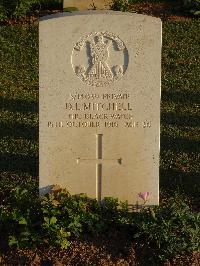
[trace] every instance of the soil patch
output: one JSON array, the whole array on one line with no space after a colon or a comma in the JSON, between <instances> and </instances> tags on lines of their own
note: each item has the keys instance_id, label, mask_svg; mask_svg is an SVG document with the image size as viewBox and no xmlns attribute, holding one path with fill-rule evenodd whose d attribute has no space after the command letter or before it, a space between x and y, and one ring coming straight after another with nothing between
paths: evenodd
<instances>
[{"instance_id":1,"label":"soil patch","mask_svg":"<svg viewBox=\"0 0 200 266\"><path fill-rule=\"evenodd\" d=\"M179 4L176 0L175 2L169 2L171 3L166 2L162 3L154 3L146 2L138 4L130 5L131 9L136 12L139 13L153 16L161 18L163 20L183 21L191 19L191 17L183 13L180 8L180 2Z\"/></svg>"},{"instance_id":2,"label":"soil patch","mask_svg":"<svg viewBox=\"0 0 200 266\"><path fill-rule=\"evenodd\" d=\"M71 246L67 250L53 249L38 249L34 251L29 249L9 249L3 252L3 255L0 255L0 265L7 265L48 266L60 266L64 265L73 266L114 266L118 265L123 266L148 265L152 265L147 259L153 254L151 250L143 245L139 249L135 246L139 244L118 233L114 234L111 235L95 237L86 237L82 240L71 241ZM162 265L166 266L189 265L194 266L200 266L200 253L196 253L189 256L178 256L171 262Z\"/></svg>"}]
</instances>

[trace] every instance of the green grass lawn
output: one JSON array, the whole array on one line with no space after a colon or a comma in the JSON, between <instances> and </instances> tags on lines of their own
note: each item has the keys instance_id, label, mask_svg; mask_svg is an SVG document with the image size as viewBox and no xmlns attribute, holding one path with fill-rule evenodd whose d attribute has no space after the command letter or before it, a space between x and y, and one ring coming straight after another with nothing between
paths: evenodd
<instances>
[{"instance_id":1,"label":"green grass lawn","mask_svg":"<svg viewBox=\"0 0 200 266\"><path fill-rule=\"evenodd\" d=\"M161 147L160 170L161 202L166 193L173 195L174 191L178 191L179 195L186 195L190 198L192 210L199 210L200 194L200 155L199 151L200 143L200 113L199 109L200 101L199 93L200 77L200 53L199 36L200 20L196 19L191 19L186 21L176 22L167 21L163 23L162 75L161 127ZM19 185L29 190L31 195L35 195L38 189L38 168L39 164L38 151L39 147L38 142L38 97L39 93L38 82L38 24L33 25L27 25L1 26L0 32L0 138L0 205L5 203L13 188Z\"/></svg>"},{"instance_id":2,"label":"green grass lawn","mask_svg":"<svg viewBox=\"0 0 200 266\"><path fill-rule=\"evenodd\" d=\"M15 182L23 184L32 181L34 184L38 177L38 96L39 92L38 85L38 28L34 25L22 26L11 26L1 27L0 32L0 101L1 111L0 115L1 141L0 139L1 182L10 179L12 180L12 184L15 188Z\"/></svg>"},{"instance_id":3,"label":"green grass lawn","mask_svg":"<svg viewBox=\"0 0 200 266\"><path fill-rule=\"evenodd\" d=\"M161 115L161 161L160 166L161 172L160 176L161 184L164 188L168 188L169 183L171 189L175 189L179 186L185 186L185 192L193 192L193 196L199 197L200 188L198 187L200 179L200 156L199 152L200 136L200 117L199 106L200 100L199 96L200 74L200 50L198 32L199 32L200 20L191 20L187 22L163 22L163 41L162 64L162 92Z\"/></svg>"}]
</instances>

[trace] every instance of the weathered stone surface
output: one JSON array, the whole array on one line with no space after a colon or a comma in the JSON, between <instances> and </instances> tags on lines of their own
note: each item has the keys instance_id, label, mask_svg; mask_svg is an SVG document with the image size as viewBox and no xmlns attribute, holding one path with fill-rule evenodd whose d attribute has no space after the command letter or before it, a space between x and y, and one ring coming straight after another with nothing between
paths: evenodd
<instances>
[{"instance_id":1,"label":"weathered stone surface","mask_svg":"<svg viewBox=\"0 0 200 266\"><path fill-rule=\"evenodd\" d=\"M90 10L95 8L98 9L109 9L109 3L112 1L106 0L64 0L63 5L64 8L69 7L76 7L80 10L86 10L90 9Z\"/></svg>"},{"instance_id":2,"label":"weathered stone surface","mask_svg":"<svg viewBox=\"0 0 200 266\"><path fill-rule=\"evenodd\" d=\"M136 204L139 192L150 191L149 204L158 204L159 192L159 156L160 100L161 46L161 23L159 19L143 15L105 11L103 12L77 12L46 17L40 21L40 188L43 192L48 190L53 184L57 184L68 189L72 194L85 193L100 200L108 196L116 197L122 200L128 200L130 204Z\"/></svg>"}]
</instances>

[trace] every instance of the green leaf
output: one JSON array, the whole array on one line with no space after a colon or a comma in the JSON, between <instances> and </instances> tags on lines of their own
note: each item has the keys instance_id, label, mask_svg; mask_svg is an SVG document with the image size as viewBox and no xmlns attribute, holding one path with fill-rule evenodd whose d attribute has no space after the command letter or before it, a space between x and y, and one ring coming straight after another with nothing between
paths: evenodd
<instances>
[{"instance_id":1,"label":"green leaf","mask_svg":"<svg viewBox=\"0 0 200 266\"><path fill-rule=\"evenodd\" d=\"M19 224L23 225L27 225L27 222L25 218L23 217L19 220Z\"/></svg>"},{"instance_id":2,"label":"green leaf","mask_svg":"<svg viewBox=\"0 0 200 266\"><path fill-rule=\"evenodd\" d=\"M192 11L194 10L191 11L195 16L199 16L200 14L200 10L198 11Z\"/></svg>"},{"instance_id":3,"label":"green leaf","mask_svg":"<svg viewBox=\"0 0 200 266\"><path fill-rule=\"evenodd\" d=\"M150 212L153 219L156 220L156 215L153 209L154 208L150 208Z\"/></svg>"},{"instance_id":4,"label":"green leaf","mask_svg":"<svg viewBox=\"0 0 200 266\"><path fill-rule=\"evenodd\" d=\"M50 222L51 225L56 224L57 220L57 218L55 217L51 217Z\"/></svg>"},{"instance_id":5,"label":"green leaf","mask_svg":"<svg viewBox=\"0 0 200 266\"><path fill-rule=\"evenodd\" d=\"M16 236L10 236L9 238L9 242L8 243L10 247L14 246L18 246L18 240L14 237Z\"/></svg>"},{"instance_id":6,"label":"green leaf","mask_svg":"<svg viewBox=\"0 0 200 266\"><path fill-rule=\"evenodd\" d=\"M31 233L27 231L23 232L22 231L21 236L27 237L31 235Z\"/></svg>"},{"instance_id":7,"label":"green leaf","mask_svg":"<svg viewBox=\"0 0 200 266\"><path fill-rule=\"evenodd\" d=\"M62 10L65 12L69 12L78 11L80 10L76 7L67 7Z\"/></svg>"},{"instance_id":8,"label":"green leaf","mask_svg":"<svg viewBox=\"0 0 200 266\"><path fill-rule=\"evenodd\" d=\"M44 217L44 221L49 224L49 218L48 217Z\"/></svg>"},{"instance_id":9,"label":"green leaf","mask_svg":"<svg viewBox=\"0 0 200 266\"><path fill-rule=\"evenodd\" d=\"M68 248L70 246L70 242L67 240L63 240L61 243L61 248L64 249Z\"/></svg>"}]
</instances>

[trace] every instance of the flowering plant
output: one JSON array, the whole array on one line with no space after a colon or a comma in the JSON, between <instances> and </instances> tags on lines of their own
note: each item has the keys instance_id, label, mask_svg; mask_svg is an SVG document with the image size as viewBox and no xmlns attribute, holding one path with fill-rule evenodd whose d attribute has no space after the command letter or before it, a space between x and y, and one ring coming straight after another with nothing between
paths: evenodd
<instances>
[{"instance_id":1,"label":"flowering plant","mask_svg":"<svg viewBox=\"0 0 200 266\"><path fill-rule=\"evenodd\" d=\"M147 202L150 195L150 192L141 192L138 194L139 198L141 198L144 202L145 205L146 203Z\"/></svg>"}]
</instances>

